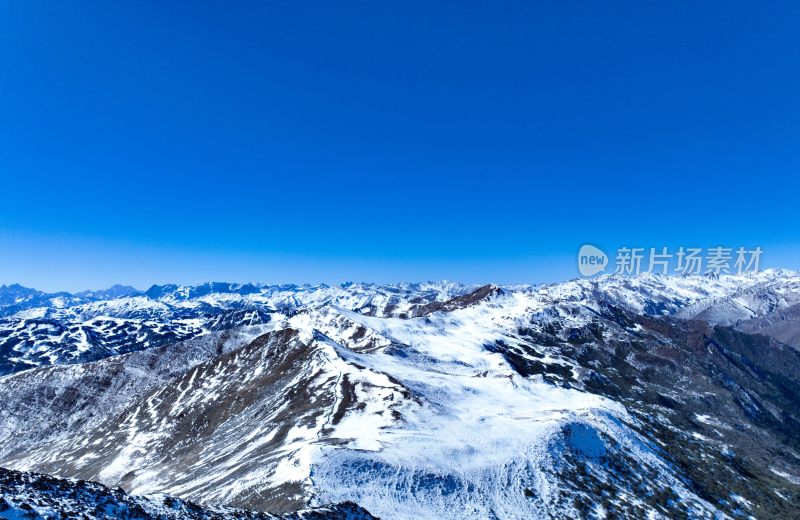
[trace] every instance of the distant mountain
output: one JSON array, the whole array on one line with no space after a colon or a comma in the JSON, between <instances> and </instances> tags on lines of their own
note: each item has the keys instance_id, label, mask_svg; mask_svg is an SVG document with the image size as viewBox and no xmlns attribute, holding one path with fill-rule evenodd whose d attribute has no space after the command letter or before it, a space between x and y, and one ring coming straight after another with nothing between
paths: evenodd
<instances>
[{"instance_id":1,"label":"distant mountain","mask_svg":"<svg viewBox=\"0 0 800 520\"><path fill-rule=\"evenodd\" d=\"M7 316L30 309L59 309L83 304L94 301L107 300L140 294L135 288L121 285L115 285L105 290L89 291L84 291L76 293L62 292L49 293L25 287L18 284L0 286L0 317Z\"/></svg>"},{"instance_id":2,"label":"distant mountain","mask_svg":"<svg viewBox=\"0 0 800 520\"><path fill-rule=\"evenodd\" d=\"M83 291L75 294L75 296L89 300L103 300L119 298L128 296L132 296L140 294L140 291L130 286L116 284L107 289L92 291Z\"/></svg>"},{"instance_id":3,"label":"distant mountain","mask_svg":"<svg viewBox=\"0 0 800 520\"><path fill-rule=\"evenodd\" d=\"M478 288L448 282L417 284L378 285L350 283L337 287L315 286L236 284L215 282L194 286L165 285L152 287L142 294L133 288L117 285L106 290L49 294L15 285L0 288L0 329L0 375L43 365L85 362L183 340L214 330L266 323L274 316L286 316L297 310L335 305L367 315L409 317L444 309L445 302ZM608 302L635 313L704 319L715 324L733 325L744 331L766 333L794 345L800 345L800 320L795 318L799 302L792 299L799 292L797 275L787 271L768 271L755 276L731 277L714 280L704 277L664 277L645 275L635 279L610 276L543 286L518 286L502 288L506 292L535 293L542 304L582 299L588 303Z\"/></svg>"},{"instance_id":4,"label":"distant mountain","mask_svg":"<svg viewBox=\"0 0 800 520\"><path fill-rule=\"evenodd\" d=\"M0 375L45 365L81 363L185 340L212 331L270 322L272 316L285 316L304 308L313 308L334 303L357 309L365 313L375 313L408 311L435 302L441 302L467 291L472 287L452 283L430 284L408 284L381 287L364 284L350 284L345 288L333 288L326 286L258 286L251 284L210 283L197 286L181 286L175 285L153 286L143 294L130 287L116 286L104 291L50 294L14 286L6 288L6 304L0 307L0 338Z\"/></svg>"},{"instance_id":5,"label":"distant mountain","mask_svg":"<svg viewBox=\"0 0 800 520\"><path fill-rule=\"evenodd\" d=\"M190 300L213 294L234 294L244 296L250 294L255 294L261 292L261 287L253 284L235 284L220 282L212 282L196 286L188 286L166 285L161 286L155 285L145 292L146 296L153 299L162 299L166 297L170 297L175 300Z\"/></svg>"},{"instance_id":6,"label":"distant mountain","mask_svg":"<svg viewBox=\"0 0 800 520\"><path fill-rule=\"evenodd\" d=\"M0 285L0 306L5 307L11 306L25 301L29 301L45 293L32 289L24 287L18 284L13 284L11 285Z\"/></svg>"},{"instance_id":7,"label":"distant mountain","mask_svg":"<svg viewBox=\"0 0 800 520\"><path fill-rule=\"evenodd\" d=\"M208 510L225 506L280 515L328 504L353 503L381 518L737 518L792 518L800 516L800 353L797 348L796 310L800 304L800 275L790 271L768 271L753 275L712 278L645 275L633 278L610 276L538 286L471 286L449 283L320 286L209 284L194 287L160 286L145 293L52 308L29 308L3 320L8 374L0 378L0 467L92 481L136 495L166 494Z\"/></svg>"},{"instance_id":8,"label":"distant mountain","mask_svg":"<svg viewBox=\"0 0 800 520\"><path fill-rule=\"evenodd\" d=\"M53 307L73 304L83 300L74 297L70 294L65 292L53 293L48 294L40 291L22 286L18 284L0 286L0 316L9 315L22 310L37 307Z\"/></svg>"}]
</instances>

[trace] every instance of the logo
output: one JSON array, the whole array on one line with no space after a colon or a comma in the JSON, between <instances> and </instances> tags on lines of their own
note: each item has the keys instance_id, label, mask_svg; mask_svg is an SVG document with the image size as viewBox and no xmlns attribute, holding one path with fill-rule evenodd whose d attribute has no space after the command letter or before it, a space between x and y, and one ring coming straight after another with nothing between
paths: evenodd
<instances>
[{"instance_id":1,"label":"logo","mask_svg":"<svg viewBox=\"0 0 800 520\"><path fill-rule=\"evenodd\" d=\"M580 249L578 256L578 267L579 271L582 276L589 277L604 271L609 262L608 257L603 251L596 247L585 243Z\"/></svg>"},{"instance_id":2,"label":"logo","mask_svg":"<svg viewBox=\"0 0 800 520\"><path fill-rule=\"evenodd\" d=\"M663 274L698 275L703 274L715 278L728 274L740 275L759 272L761 257L764 250L759 246L751 248L741 247L736 248L719 246L704 249L696 247L681 247L671 250L667 247L654 248L626 247L617 248L613 273L625 276L634 276L644 273ZM578 266L580 274L586 278L605 271L609 262L608 256L597 247L585 243L580 249L578 256Z\"/></svg>"}]
</instances>

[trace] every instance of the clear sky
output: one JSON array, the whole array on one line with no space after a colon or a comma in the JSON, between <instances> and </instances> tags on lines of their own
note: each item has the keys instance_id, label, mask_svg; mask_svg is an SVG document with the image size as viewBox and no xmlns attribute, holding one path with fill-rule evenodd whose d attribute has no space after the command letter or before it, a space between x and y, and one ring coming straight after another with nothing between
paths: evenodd
<instances>
[{"instance_id":1,"label":"clear sky","mask_svg":"<svg viewBox=\"0 0 800 520\"><path fill-rule=\"evenodd\" d=\"M610 249L620 246L763 246L765 265L800 268L800 30L800 2L540 2L303 2L65 2L13 0L0 3L0 283L18 282L46 290L98 288L118 282L144 288L152 283L209 281L318 282L451 279L469 282L537 282L576 277L575 254L585 241Z\"/></svg>"}]
</instances>

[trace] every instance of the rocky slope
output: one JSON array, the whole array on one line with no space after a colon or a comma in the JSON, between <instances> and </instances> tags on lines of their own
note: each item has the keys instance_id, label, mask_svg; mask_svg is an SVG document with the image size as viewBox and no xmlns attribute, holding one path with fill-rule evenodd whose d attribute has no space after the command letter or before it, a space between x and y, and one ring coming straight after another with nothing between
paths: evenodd
<instances>
[{"instance_id":1,"label":"rocky slope","mask_svg":"<svg viewBox=\"0 0 800 520\"><path fill-rule=\"evenodd\" d=\"M285 515L275 515L224 507L204 508L190 502L163 495L145 497L128 495L120 488L111 489L96 483L61 479L43 475L13 471L0 468L0 519L39 519L54 520L66 518L144 520L308 520L375 520L365 511L351 502L328 507L304 510Z\"/></svg>"}]
</instances>

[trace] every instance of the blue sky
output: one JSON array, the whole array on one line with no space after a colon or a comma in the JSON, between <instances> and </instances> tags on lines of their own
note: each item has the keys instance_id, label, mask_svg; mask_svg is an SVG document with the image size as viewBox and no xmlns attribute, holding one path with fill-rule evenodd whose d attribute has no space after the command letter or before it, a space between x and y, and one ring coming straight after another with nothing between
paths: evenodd
<instances>
[{"instance_id":1,"label":"blue sky","mask_svg":"<svg viewBox=\"0 0 800 520\"><path fill-rule=\"evenodd\" d=\"M800 4L793 2L134 2L29 2L0 2L0 283L18 282L48 290L96 288L119 282L141 287L164 282L192 283L209 280L281 282L397 281L447 278L469 282L537 282L576 277L575 254L585 241L611 250L620 246L763 246L765 265L800 268L797 203L800 166Z\"/></svg>"}]
</instances>

